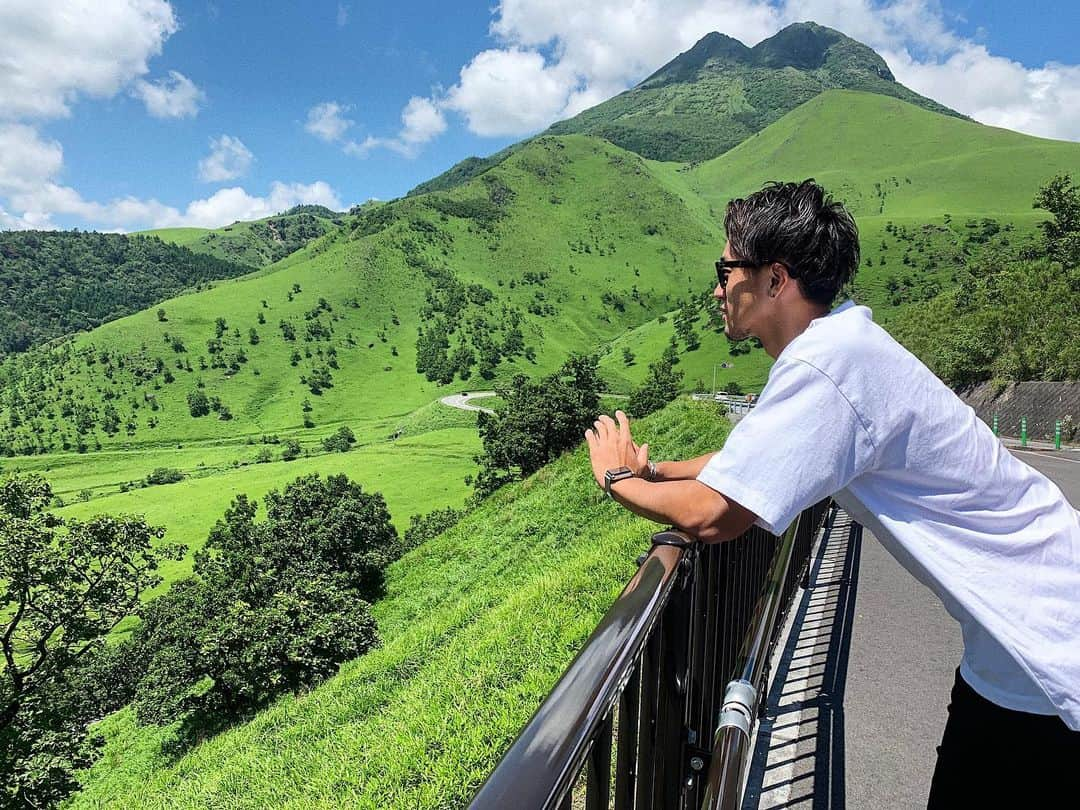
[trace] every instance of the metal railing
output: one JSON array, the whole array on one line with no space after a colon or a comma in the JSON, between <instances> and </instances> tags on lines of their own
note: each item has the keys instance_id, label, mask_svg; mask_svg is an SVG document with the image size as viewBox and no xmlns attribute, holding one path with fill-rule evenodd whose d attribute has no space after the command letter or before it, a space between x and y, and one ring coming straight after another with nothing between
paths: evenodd
<instances>
[{"instance_id":1,"label":"metal railing","mask_svg":"<svg viewBox=\"0 0 1080 810\"><path fill-rule=\"evenodd\" d=\"M749 735L765 684L768 659L788 605L807 566L815 535L826 513L827 501L805 510L781 539L756 527L737 539L723 544L700 544L678 531L654 534L652 549L566 671L474 797L471 810L561 810L583 805L588 810L663 810L738 806L749 748ZM741 684L732 692L730 680Z\"/></svg>"}]
</instances>

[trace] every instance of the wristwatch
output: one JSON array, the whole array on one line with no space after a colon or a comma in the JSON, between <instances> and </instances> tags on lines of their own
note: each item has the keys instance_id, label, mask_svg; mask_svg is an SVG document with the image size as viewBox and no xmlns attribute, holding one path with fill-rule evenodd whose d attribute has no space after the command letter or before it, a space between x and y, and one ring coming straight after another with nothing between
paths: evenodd
<instances>
[{"instance_id":1,"label":"wristwatch","mask_svg":"<svg viewBox=\"0 0 1080 810\"><path fill-rule=\"evenodd\" d=\"M617 468L606 470L604 477L604 488L607 495L612 498L611 486L617 482L629 478L634 477L634 472L628 467L622 466Z\"/></svg>"}]
</instances>

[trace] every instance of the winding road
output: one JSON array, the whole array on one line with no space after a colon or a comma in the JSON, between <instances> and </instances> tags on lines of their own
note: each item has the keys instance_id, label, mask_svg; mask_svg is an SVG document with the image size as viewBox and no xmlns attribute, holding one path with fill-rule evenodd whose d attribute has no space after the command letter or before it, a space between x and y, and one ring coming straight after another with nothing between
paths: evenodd
<instances>
[{"instance_id":1,"label":"winding road","mask_svg":"<svg viewBox=\"0 0 1080 810\"><path fill-rule=\"evenodd\" d=\"M439 400L443 405L469 411L476 411L492 414L495 412L491 409L469 404L469 400L476 398L483 398L496 396L496 391L479 391L452 395L443 397Z\"/></svg>"}]
</instances>

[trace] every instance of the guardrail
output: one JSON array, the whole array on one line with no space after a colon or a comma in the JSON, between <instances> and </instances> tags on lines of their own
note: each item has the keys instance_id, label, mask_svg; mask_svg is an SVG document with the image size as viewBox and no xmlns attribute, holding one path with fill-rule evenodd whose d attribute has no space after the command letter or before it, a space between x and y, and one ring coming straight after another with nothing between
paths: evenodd
<instances>
[{"instance_id":1,"label":"guardrail","mask_svg":"<svg viewBox=\"0 0 1080 810\"><path fill-rule=\"evenodd\" d=\"M749 730L767 679L767 663L788 605L807 566L816 533L826 513L827 501L805 510L781 539L757 528L728 543L706 545L674 530L653 535L652 550L639 560L639 568L566 671L475 796L471 810L567 810L582 803L587 810L660 810L738 806L748 751ZM738 734L724 731L733 711L742 711ZM735 705L728 682L733 677L746 682Z\"/></svg>"},{"instance_id":2,"label":"guardrail","mask_svg":"<svg viewBox=\"0 0 1080 810\"><path fill-rule=\"evenodd\" d=\"M746 395L733 395L721 393L694 393L690 395L694 400L709 401L714 401L726 406L731 413L739 413L743 414L747 413L755 407L756 403L756 397L748 399Z\"/></svg>"}]
</instances>

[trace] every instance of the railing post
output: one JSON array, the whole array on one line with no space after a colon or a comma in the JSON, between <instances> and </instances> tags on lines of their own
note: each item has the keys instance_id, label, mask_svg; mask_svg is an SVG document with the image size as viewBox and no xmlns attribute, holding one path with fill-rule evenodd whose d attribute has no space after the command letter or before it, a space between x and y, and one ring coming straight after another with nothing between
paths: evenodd
<instances>
[{"instance_id":1,"label":"railing post","mask_svg":"<svg viewBox=\"0 0 1080 810\"><path fill-rule=\"evenodd\" d=\"M1055 420L1055 429L1054 440L1055 450L1061 450L1061 442L1062 424L1061 420Z\"/></svg>"},{"instance_id":2,"label":"railing post","mask_svg":"<svg viewBox=\"0 0 1080 810\"><path fill-rule=\"evenodd\" d=\"M992 430L995 437L999 436L998 414L994 414L992 421Z\"/></svg>"},{"instance_id":3,"label":"railing post","mask_svg":"<svg viewBox=\"0 0 1080 810\"><path fill-rule=\"evenodd\" d=\"M1027 447L1028 438L1027 429L1027 421L1026 416L1021 418L1021 447Z\"/></svg>"}]
</instances>

